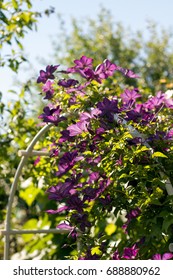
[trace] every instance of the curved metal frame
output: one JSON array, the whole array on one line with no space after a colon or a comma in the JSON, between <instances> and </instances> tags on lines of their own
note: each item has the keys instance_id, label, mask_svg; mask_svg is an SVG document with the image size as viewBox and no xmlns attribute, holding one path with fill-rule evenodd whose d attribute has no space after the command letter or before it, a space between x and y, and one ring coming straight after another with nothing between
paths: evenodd
<instances>
[{"instance_id":1,"label":"curved metal frame","mask_svg":"<svg viewBox=\"0 0 173 280\"><path fill-rule=\"evenodd\" d=\"M24 152L23 150L19 151L19 156L22 156L21 160L18 166L10 192L9 199L8 198L7 212L5 224L5 230L1 231L4 236L5 234L4 251L4 260L6 260L10 259L10 251L9 253L10 247L10 235L20 234L41 233L66 233L69 231L67 230L50 229L36 230L17 230L11 229L11 220L12 206L19 179L22 172L22 170L24 166L27 161L28 157L35 155L46 156L50 155L48 154L50 153L39 151L33 151L33 149L39 138L49 130L52 125L53 124L48 124L42 128L35 136L31 142L26 150Z\"/></svg>"}]
</instances>

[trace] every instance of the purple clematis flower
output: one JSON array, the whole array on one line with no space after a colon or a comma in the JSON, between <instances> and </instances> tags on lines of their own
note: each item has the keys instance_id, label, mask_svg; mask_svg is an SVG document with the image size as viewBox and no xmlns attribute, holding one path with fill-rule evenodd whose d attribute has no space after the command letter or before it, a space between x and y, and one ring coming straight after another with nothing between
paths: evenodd
<instances>
[{"instance_id":1,"label":"purple clematis flower","mask_svg":"<svg viewBox=\"0 0 173 280\"><path fill-rule=\"evenodd\" d=\"M102 159L101 156L97 156L96 158L91 157L86 159L86 160L90 165L94 165L94 166L98 164L101 160Z\"/></svg>"},{"instance_id":2,"label":"purple clematis flower","mask_svg":"<svg viewBox=\"0 0 173 280\"><path fill-rule=\"evenodd\" d=\"M88 184L90 185L91 184L95 182L96 181L97 182L100 177L100 176L99 172L92 172L89 176Z\"/></svg>"},{"instance_id":3,"label":"purple clematis flower","mask_svg":"<svg viewBox=\"0 0 173 280\"><path fill-rule=\"evenodd\" d=\"M52 83L49 79L42 88L43 92L47 93L45 94L47 95L43 98L46 99L51 99L53 95L54 91L53 87L52 89L53 81Z\"/></svg>"},{"instance_id":4,"label":"purple clematis flower","mask_svg":"<svg viewBox=\"0 0 173 280\"><path fill-rule=\"evenodd\" d=\"M127 229L129 224L131 221L131 220L136 218L140 215L141 211L139 207L136 208L132 210L128 213L126 214L127 222L121 227L124 229L125 233L128 233Z\"/></svg>"},{"instance_id":5,"label":"purple clematis flower","mask_svg":"<svg viewBox=\"0 0 173 280\"><path fill-rule=\"evenodd\" d=\"M112 259L115 260L120 260L120 256L118 250L116 250L113 254Z\"/></svg>"},{"instance_id":6,"label":"purple clematis flower","mask_svg":"<svg viewBox=\"0 0 173 280\"><path fill-rule=\"evenodd\" d=\"M105 79L109 77L110 76L112 76L117 68L115 64L111 63L107 58L102 64L98 65L93 73L93 77L92 78L98 82L101 83L103 79Z\"/></svg>"},{"instance_id":7,"label":"purple clematis flower","mask_svg":"<svg viewBox=\"0 0 173 280\"><path fill-rule=\"evenodd\" d=\"M103 100L103 102L99 102L97 103L97 107L101 112L101 116L105 115L109 112L116 113L118 113L118 109L117 107L118 101L116 100L112 100L112 101L105 97Z\"/></svg>"},{"instance_id":8,"label":"purple clematis flower","mask_svg":"<svg viewBox=\"0 0 173 280\"><path fill-rule=\"evenodd\" d=\"M135 259L135 258L137 255L139 250L136 245L135 243L131 248L129 247L124 248L124 251L122 257L123 259L127 259L130 260Z\"/></svg>"},{"instance_id":9,"label":"purple clematis flower","mask_svg":"<svg viewBox=\"0 0 173 280\"><path fill-rule=\"evenodd\" d=\"M173 99L171 98L164 98L164 103L167 108L173 109Z\"/></svg>"},{"instance_id":10,"label":"purple clematis flower","mask_svg":"<svg viewBox=\"0 0 173 280\"><path fill-rule=\"evenodd\" d=\"M77 65L74 67L82 69L85 68L92 68L92 64L93 60L92 58L89 58L85 56L83 56L78 60L74 60L74 63Z\"/></svg>"},{"instance_id":11,"label":"purple clematis flower","mask_svg":"<svg viewBox=\"0 0 173 280\"><path fill-rule=\"evenodd\" d=\"M108 77L113 75L115 71L119 71L125 76L129 78L136 78L140 77L131 70L122 68L122 67L115 65L117 64L111 63L107 58L103 63L97 66L94 73L94 79L101 83L102 80L108 78Z\"/></svg>"},{"instance_id":12,"label":"purple clematis flower","mask_svg":"<svg viewBox=\"0 0 173 280\"><path fill-rule=\"evenodd\" d=\"M105 179L107 180L103 180L99 182L99 188L95 189L97 188L88 187L83 190L84 196L84 201L86 200L90 201L94 200L100 196L106 189L111 183L111 180L109 179Z\"/></svg>"},{"instance_id":13,"label":"purple clematis flower","mask_svg":"<svg viewBox=\"0 0 173 280\"><path fill-rule=\"evenodd\" d=\"M97 108L95 108L91 110L90 115L91 113L91 118L95 118L100 115L101 111Z\"/></svg>"},{"instance_id":14,"label":"purple clematis flower","mask_svg":"<svg viewBox=\"0 0 173 280\"><path fill-rule=\"evenodd\" d=\"M86 187L88 188L85 188L83 192L84 194L84 201L86 201L86 200L90 202L91 201L95 200L99 194L99 189L97 189L90 187Z\"/></svg>"},{"instance_id":15,"label":"purple clematis flower","mask_svg":"<svg viewBox=\"0 0 173 280\"><path fill-rule=\"evenodd\" d=\"M100 203L104 206L108 206L109 205L110 212L112 209L112 205L111 204L112 200L110 194L108 194L104 197L106 198L100 197L99 199Z\"/></svg>"},{"instance_id":16,"label":"purple clematis flower","mask_svg":"<svg viewBox=\"0 0 173 280\"><path fill-rule=\"evenodd\" d=\"M107 59L105 60L104 61L104 62L96 67L94 75L95 75L96 81L97 79L100 83L102 79L104 79L108 78L108 77L113 75L116 70L118 69L116 65L112 63Z\"/></svg>"},{"instance_id":17,"label":"purple clematis flower","mask_svg":"<svg viewBox=\"0 0 173 280\"><path fill-rule=\"evenodd\" d=\"M116 70L117 70L117 66L109 61L107 58L106 61L105 59L103 63L104 65L104 70L105 78L106 78L113 75Z\"/></svg>"},{"instance_id":18,"label":"purple clematis flower","mask_svg":"<svg viewBox=\"0 0 173 280\"><path fill-rule=\"evenodd\" d=\"M84 204L83 200L80 199L77 193L72 195L71 195L66 203L68 207L69 210L77 210L78 214L79 213L83 212Z\"/></svg>"},{"instance_id":19,"label":"purple clematis flower","mask_svg":"<svg viewBox=\"0 0 173 280\"><path fill-rule=\"evenodd\" d=\"M93 108L95 109L92 109L90 113L88 112L84 112L80 114L80 121L88 121L89 123L90 119L96 118L99 114L100 116L101 112L98 108Z\"/></svg>"},{"instance_id":20,"label":"purple clematis flower","mask_svg":"<svg viewBox=\"0 0 173 280\"><path fill-rule=\"evenodd\" d=\"M154 116L153 113L149 112L145 105L146 104L135 104L134 109L133 109L126 113L127 115L127 120L132 120L136 122L140 121L144 123L146 123L146 122L151 120L153 117Z\"/></svg>"},{"instance_id":21,"label":"purple clematis flower","mask_svg":"<svg viewBox=\"0 0 173 280\"><path fill-rule=\"evenodd\" d=\"M78 73L80 73L82 77L86 78L88 80L95 80L100 83L102 83L102 80L108 78L110 76L112 76L116 69L116 65L111 63L107 58L103 63L97 66L95 70L91 69L93 68L78 69Z\"/></svg>"},{"instance_id":22,"label":"purple clematis flower","mask_svg":"<svg viewBox=\"0 0 173 280\"><path fill-rule=\"evenodd\" d=\"M71 67L67 69L67 73L80 73L82 77L89 79L88 75L90 75L88 71L88 74L87 71L92 69L92 65L93 59L86 57L87 56L83 56L78 60L74 60L75 66Z\"/></svg>"},{"instance_id":23,"label":"purple clematis flower","mask_svg":"<svg viewBox=\"0 0 173 280\"><path fill-rule=\"evenodd\" d=\"M105 97L103 100L103 102L99 102L97 103L97 107L101 112L100 116L102 116L100 117L106 116L110 122L112 122L114 118L113 119L113 114L119 112L119 110L117 106L118 102L117 100L109 100L109 99Z\"/></svg>"},{"instance_id":24,"label":"purple clematis flower","mask_svg":"<svg viewBox=\"0 0 173 280\"><path fill-rule=\"evenodd\" d=\"M81 134L83 133L81 132L87 132L88 122L86 121L80 121L75 124L71 125L66 129L70 132L69 136L75 136Z\"/></svg>"},{"instance_id":25,"label":"purple clematis flower","mask_svg":"<svg viewBox=\"0 0 173 280\"><path fill-rule=\"evenodd\" d=\"M58 170L59 169L57 173L56 174L57 176L61 176L67 172L73 167L76 162L84 158L82 156L78 156L77 157L78 153L76 150L73 152L68 152L64 153L64 155L60 158L58 166Z\"/></svg>"},{"instance_id":26,"label":"purple clematis flower","mask_svg":"<svg viewBox=\"0 0 173 280\"><path fill-rule=\"evenodd\" d=\"M140 97L142 96L139 94L137 89L129 90L130 89L125 89L124 93L121 94L121 98L124 104L125 103L127 106L128 104L128 107L133 105L133 104L139 96Z\"/></svg>"},{"instance_id":27,"label":"purple clematis flower","mask_svg":"<svg viewBox=\"0 0 173 280\"><path fill-rule=\"evenodd\" d=\"M140 122L139 121L143 124L146 124L155 118L153 112L149 110L147 102L143 104L135 104L134 109L130 110L131 111L126 112L126 117L124 117L128 120L132 120L136 122ZM122 112L124 108L122 106L121 110ZM125 110L127 109L129 108L125 108Z\"/></svg>"},{"instance_id":28,"label":"purple clematis flower","mask_svg":"<svg viewBox=\"0 0 173 280\"><path fill-rule=\"evenodd\" d=\"M83 122L88 122L89 124L90 120L90 119L94 119L98 117L97 116L101 114L101 111L99 109L95 108L91 110L89 114L89 112L84 112L80 114L80 121Z\"/></svg>"},{"instance_id":29,"label":"purple clematis flower","mask_svg":"<svg viewBox=\"0 0 173 280\"><path fill-rule=\"evenodd\" d=\"M59 122L67 119L64 117L60 117L60 113L61 111L60 106L55 107L51 107L51 105L46 106L43 110L45 112L38 117L38 118L43 119L44 122L49 123L53 123L54 125L58 125Z\"/></svg>"},{"instance_id":30,"label":"purple clematis flower","mask_svg":"<svg viewBox=\"0 0 173 280\"><path fill-rule=\"evenodd\" d=\"M66 141L70 141L68 142L75 140L73 139L75 138L70 136L70 131L68 130L64 130L60 132L62 135L59 139L59 141L58 141L60 144Z\"/></svg>"},{"instance_id":31,"label":"purple clematis flower","mask_svg":"<svg viewBox=\"0 0 173 280\"><path fill-rule=\"evenodd\" d=\"M78 81L74 79L70 79L66 80L65 79L61 79L60 81L59 79L58 85L64 87L64 88L68 88L74 86L76 86L79 82Z\"/></svg>"},{"instance_id":32,"label":"purple clematis flower","mask_svg":"<svg viewBox=\"0 0 173 280\"><path fill-rule=\"evenodd\" d=\"M95 132L95 136L93 138L93 143L96 144L98 140L99 142L102 138L103 139L102 133L103 135L105 133L105 129L101 127L100 127L98 128L97 128Z\"/></svg>"},{"instance_id":33,"label":"purple clematis flower","mask_svg":"<svg viewBox=\"0 0 173 280\"><path fill-rule=\"evenodd\" d=\"M147 101L144 103L144 107L148 110L156 109L162 107L160 106L164 105L164 94L162 92L158 92L157 95L151 98Z\"/></svg>"},{"instance_id":34,"label":"purple clematis flower","mask_svg":"<svg viewBox=\"0 0 173 280\"><path fill-rule=\"evenodd\" d=\"M140 208L138 207L132 210L128 213L127 212L126 218L128 219L128 223L129 222L133 219L139 216L141 212Z\"/></svg>"},{"instance_id":35,"label":"purple clematis flower","mask_svg":"<svg viewBox=\"0 0 173 280\"><path fill-rule=\"evenodd\" d=\"M70 236L75 239L76 239L77 235L77 232L74 226L72 226L64 222L64 223L59 224L57 227L57 228L62 230L69 231L69 235L67 236Z\"/></svg>"},{"instance_id":36,"label":"purple clematis flower","mask_svg":"<svg viewBox=\"0 0 173 280\"><path fill-rule=\"evenodd\" d=\"M164 253L163 255L159 254L157 254L153 255L152 259L155 260L168 260L172 258L173 258L173 254L171 253Z\"/></svg>"},{"instance_id":37,"label":"purple clematis flower","mask_svg":"<svg viewBox=\"0 0 173 280\"><path fill-rule=\"evenodd\" d=\"M84 112L80 114L80 120L81 122L85 121L89 122L92 117L90 113L86 112Z\"/></svg>"},{"instance_id":38,"label":"purple clematis flower","mask_svg":"<svg viewBox=\"0 0 173 280\"><path fill-rule=\"evenodd\" d=\"M68 224L64 222L64 223L59 224L57 227L59 229L70 231L75 228L73 227Z\"/></svg>"},{"instance_id":39,"label":"purple clematis flower","mask_svg":"<svg viewBox=\"0 0 173 280\"><path fill-rule=\"evenodd\" d=\"M121 154L118 160L116 160L115 165L116 166L121 166L123 163L122 156Z\"/></svg>"},{"instance_id":40,"label":"purple clematis flower","mask_svg":"<svg viewBox=\"0 0 173 280\"><path fill-rule=\"evenodd\" d=\"M68 210L68 206L63 206L61 207L56 210L50 209L46 211L48 214L57 214L62 212Z\"/></svg>"},{"instance_id":41,"label":"purple clematis flower","mask_svg":"<svg viewBox=\"0 0 173 280\"><path fill-rule=\"evenodd\" d=\"M82 77L89 81L94 80L95 79L96 81L96 76L94 70L89 68L85 68L87 69L77 69L76 72L80 74Z\"/></svg>"},{"instance_id":42,"label":"purple clematis flower","mask_svg":"<svg viewBox=\"0 0 173 280\"><path fill-rule=\"evenodd\" d=\"M52 148L50 151L50 157L57 157L59 154L59 148Z\"/></svg>"},{"instance_id":43,"label":"purple clematis flower","mask_svg":"<svg viewBox=\"0 0 173 280\"><path fill-rule=\"evenodd\" d=\"M84 78L88 80L95 80L100 83L102 82L102 80L107 78L110 76L112 76L115 71L118 70L118 67L107 59L101 64L97 66L95 70L93 68L93 64L92 66L93 59L89 58L85 56L83 56L78 60L74 60L75 66L67 69L67 72L70 73L78 73Z\"/></svg>"},{"instance_id":44,"label":"purple clematis flower","mask_svg":"<svg viewBox=\"0 0 173 280\"><path fill-rule=\"evenodd\" d=\"M46 192L49 194L48 197L51 200L61 201L61 200L65 199L71 195L75 193L74 185L73 184L71 180L69 179L67 179L64 183L60 182L58 185L50 187Z\"/></svg>"},{"instance_id":45,"label":"purple clematis flower","mask_svg":"<svg viewBox=\"0 0 173 280\"><path fill-rule=\"evenodd\" d=\"M92 65L93 59L89 58L85 56L83 56L78 60L74 60L75 66L67 69L67 72L70 73L75 73L79 71L80 70L87 69L91 69L92 67Z\"/></svg>"},{"instance_id":46,"label":"purple clematis flower","mask_svg":"<svg viewBox=\"0 0 173 280\"><path fill-rule=\"evenodd\" d=\"M132 71L133 70L123 68L119 66L117 66L117 70L119 71L125 76L129 78L139 78L139 76Z\"/></svg>"},{"instance_id":47,"label":"purple clematis flower","mask_svg":"<svg viewBox=\"0 0 173 280\"><path fill-rule=\"evenodd\" d=\"M141 112L145 111L145 109L143 105L144 104L135 104L134 108L135 106L134 110L139 113L143 113Z\"/></svg>"},{"instance_id":48,"label":"purple clematis flower","mask_svg":"<svg viewBox=\"0 0 173 280\"><path fill-rule=\"evenodd\" d=\"M53 74L59 66L60 65L54 65L56 66L50 65L49 64L46 68L46 71L42 70L40 70L40 75L37 80L37 83L41 83L41 82L45 84L48 79L54 79L55 77Z\"/></svg>"},{"instance_id":49,"label":"purple clematis flower","mask_svg":"<svg viewBox=\"0 0 173 280\"><path fill-rule=\"evenodd\" d=\"M78 228L79 226L80 230L84 232L86 228L87 228L87 229L91 227L91 223L88 220L88 214L84 213L86 214L80 213L74 213L76 214L72 214L72 220L74 220L74 222L77 226Z\"/></svg>"},{"instance_id":50,"label":"purple clematis flower","mask_svg":"<svg viewBox=\"0 0 173 280\"><path fill-rule=\"evenodd\" d=\"M113 260L117 260L124 259L131 260L135 259L136 255L137 256L139 249L138 249L136 244L135 243L132 247L128 247L124 248L123 254L121 258L117 249L113 254L112 258Z\"/></svg>"},{"instance_id":51,"label":"purple clematis flower","mask_svg":"<svg viewBox=\"0 0 173 280\"><path fill-rule=\"evenodd\" d=\"M74 93L74 91L76 95L83 96L85 95L85 91L84 90L90 83L90 81L88 81L83 84L77 85L79 86L69 88L66 90L68 94L69 93Z\"/></svg>"},{"instance_id":52,"label":"purple clematis flower","mask_svg":"<svg viewBox=\"0 0 173 280\"><path fill-rule=\"evenodd\" d=\"M172 129L168 131L165 137L166 139L171 140L173 139L173 129Z\"/></svg>"},{"instance_id":53,"label":"purple clematis flower","mask_svg":"<svg viewBox=\"0 0 173 280\"><path fill-rule=\"evenodd\" d=\"M142 116L143 115L139 113L132 109L132 110L126 112L126 115L125 119L129 121L129 120L133 120L135 122L139 122L141 120ZM132 103L131 106L129 102L128 106L130 105L131 108ZM128 107L125 108L126 110L127 108ZM133 104L133 101L132 102Z\"/></svg>"},{"instance_id":54,"label":"purple clematis flower","mask_svg":"<svg viewBox=\"0 0 173 280\"><path fill-rule=\"evenodd\" d=\"M34 162L34 166L35 166L40 162L41 158L39 155Z\"/></svg>"},{"instance_id":55,"label":"purple clematis flower","mask_svg":"<svg viewBox=\"0 0 173 280\"><path fill-rule=\"evenodd\" d=\"M71 97L70 98L68 102L68 106L70 107L72 105L76 104L76 100L77 100L75 95Z\"/></svg>"}]
</instances>

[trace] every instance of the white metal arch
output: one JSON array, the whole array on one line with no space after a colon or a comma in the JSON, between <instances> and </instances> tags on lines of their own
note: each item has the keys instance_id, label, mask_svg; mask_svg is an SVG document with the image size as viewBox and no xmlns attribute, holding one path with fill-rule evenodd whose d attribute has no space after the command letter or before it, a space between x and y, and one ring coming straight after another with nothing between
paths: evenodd
<instances>
[{"instance_id":1,"label":"white metal arch","mask_svg":"<svg viewBox=\"0 0 173 280\"><path fill-rule=\"evenodd\" d=\"M41 151L33 151L33 149L35 145L42 135L43 135L49 130L52 125L53 124L47 124L37 133L31 142L26 150L19 151L19 155L22 156L21 160L16 171L16 172L13 183L10 190L10 193L8 201L7 209L7 213L5 223L5 230L2 231L2 233L5 237L4 248L4 260L9 260L10 258L10 235L22 234L39 233L66 233L69 231L67 230L51 229L31 230L19 230L11 229L11 221L12 207L15 194L15 193L17 189L19 179L22 172L22 170L27 161L28 157L38 155L43 156L47 156L50 154L49 153Z\"/></svg>"}]
</instances>

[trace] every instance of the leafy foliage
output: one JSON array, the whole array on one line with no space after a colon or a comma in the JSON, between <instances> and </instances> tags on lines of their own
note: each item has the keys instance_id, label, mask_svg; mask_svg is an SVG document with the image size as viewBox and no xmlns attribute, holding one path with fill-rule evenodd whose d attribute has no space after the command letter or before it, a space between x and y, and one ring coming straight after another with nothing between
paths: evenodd
<instances>
[{"instance_id":1,"label":"leafy foliage","mask_svg":"<svg viewBox=\"0 0 173 280\"><path fill-rule=\"evenodd\" d=\"M61 222L57 227L70 230L69 235L81 244L73 258L82 259L150 259L157 254L163 254L167 251L172 238L172 223L173 191L171 175L168 166L172 163L173 157L172 153L173 127L171 114L173 107L173 100L168 93L156 92L155 96L142 95L138 89L128 85L124 87L115 82L114 75L120 72L127 78L135 78L139 77L134 72L112 63L107 59L95 68L93 66L93 59L84 56L74 60L74 66L62 71L56 66L50 65L46 67L46 71L41 70L37 82L43 84L42 88L49 102L39 117L46 123L51 123L57 128L53 140L54 147L52 151L54 176L54 183L48 188L47 192L51 201L56 201L57 205L55 209L51 207L47 212L61 217L61 212L66 216L61 218ZM50 86L50 79L51 83L52 94L48 96L47 82ZM106 83L105 79L109 79L110 92ZM76 79L78 74L82 78L80 82ZM169 258L173 258L173 254L169 253ZM61 74L66 76L61 79ZM53 73L57 70L57 76ZM163 217L163 213L168 219Z\"/></svg>"},{"instance_id":2,"label":"leafy foliage","mask_svg":"<svg viewBox=\"0 0 173 280\"><path fill-rule=\"evenodd\" d=\"M17 72L19 65L23 62L27 60L22 54L23 47L22 40L28 31L36 29L37 25L38 18L45 14L49 16L53 11L54 13L54 8L47 9L46 11L42 12L32 11L32 2L29 0L18 0L20 1L13 0L9 1L1 0L0 5L0 20L1 24L0 37L0 47L1 51L9 45L11 53L5 54L5 57L0 56L0 66L4 66L6 63L13 71ZM15 46L16 44L17 48Z\"/></svg>"}]
</instances>

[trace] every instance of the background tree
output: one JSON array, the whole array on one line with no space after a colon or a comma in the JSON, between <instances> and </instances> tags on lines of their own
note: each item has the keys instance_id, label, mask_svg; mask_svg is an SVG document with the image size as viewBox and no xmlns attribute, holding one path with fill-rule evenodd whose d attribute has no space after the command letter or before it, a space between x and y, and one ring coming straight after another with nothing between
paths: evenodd
<instances>
[{"instance_id":1,"label":"background tree","mask_svg":"<svg viewBox=\"0 0 173 280\"><path fill-rule=\"evenodd\" d=\"M140 84L153 94L158 90L162 89L164 91L173 88L172 78L173 60L173 43L172 45L173 35L169 29L160 28L153 22L146 22L147 36L144 36L142 30L134 32L120 23L116 23L110 11L102 8L96 20L86 19L82 19L81 21L74 19L72 21L72 30L69 34L63 25L61 26L62 32L60 37L58 35L58 43L54 39L55 57L55 61L59 62L60 60L64 65L68 64L77 57L81 57L83 53L89 57L94 57L96 65L104 59L109 58L112 62L140 73ZM126 80L126 82L131 83L133 81Z\"/></svg>"},{"instance_id":2,"label":"background tree","mask_svg":"<svg viewBox=\"0 0 173 280\"><path fill-rule=\"evenodd\" d=\"M21 52L23 50L23 46L22 39L24 38L28 31L32 31L37 29L38 18L44 15L50 16L49 15L54 12L54 8L52 7L42 12L40 11L33 11L32 7L33 7L32 1L28 0L13 0L9 1L1 0L0 3L0 21L1 25L0 36L0 48L2 52L0 56L0 66L8 65L15 73L18 69L20 64L24 61L26 61L26 59ZM6 49L9 44L8 52L3 55L4 47Z\"/></svg>"}]
</instances>

